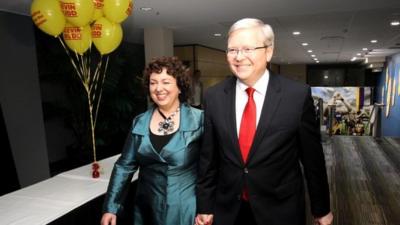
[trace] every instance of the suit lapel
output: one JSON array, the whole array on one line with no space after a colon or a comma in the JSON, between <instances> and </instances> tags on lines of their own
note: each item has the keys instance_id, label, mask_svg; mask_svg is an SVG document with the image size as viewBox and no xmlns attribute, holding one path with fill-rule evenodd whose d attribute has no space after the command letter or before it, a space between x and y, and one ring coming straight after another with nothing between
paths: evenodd
<instances>
[{"instance_id":1,"label":"suit lapel","mask_svg":"<svg viewBox=\"0 0 400 225\"><path fill-rule=\"evenodd\" d=\"M190 138L184 135L186 131L187 132L191 132L199 129L200 124L195 122L198 120L194 115L189 107L185 102L181 106L181 112L179 128L176 133L171 139L163 148L160 152L156 151L153 146L150 139L150 130L149 132L150 123L154 108L150 109L145 113L143 114L141 118L137 123L132 132L137 135L143 136L143 141L140 146L138 151L142 153L147 156L162 162L167 162L166 159L172 154L186 147Z\"/></svg>"},{"instance_id":2,"label":"suit lapel","mask_svg":"<svg viewBox=\"0 0 400 225\"><path fill-rule=\"evenodd\" d=\"M269 79L267 91L264 101L263 106L255 135L252 146L249 153L248 160L249 162L253 156L258 149L258 146L263 138L270 125L272 120L275 115L281 100L281 85L277 76L271 73Z\"/></svg>"},{"instance_id":3,"label":"suit lapel","mask_svg":"<svg viewBox=\"0 0 400 225\"><path fill-rule=\"evenodd\" d=\"M237 128L236 119L236 109L235 105L236 91L236 77L232 76L230 80L227 83L224 89L225 97L221 100L227 102L224 104L222 104L226 106L226 108L225 112L227 112L227 115L223 115L225 118L225 123L229 134L229 138L232 142L233 150L234 155L237 160L238 164L239 165L244 163L242 158L238 140Z\"/></svg>"},{"instance_id":4,"label":"suit lapel","mask_svg":"<svg viewBox=\"0 0 400 225\"><path fill-rule=\"evenodd\" d=\"M149 133L150 122L153 112L155 108L153 107L152 107L143 114L142 115L133 128L132 132L133 134L142 136L142 141L139 146L138 151L139 152L143 155L150 158L154 159L158 161L165 162L164 158L155 150L150 140Z\"/></svg>"}]
</instances>

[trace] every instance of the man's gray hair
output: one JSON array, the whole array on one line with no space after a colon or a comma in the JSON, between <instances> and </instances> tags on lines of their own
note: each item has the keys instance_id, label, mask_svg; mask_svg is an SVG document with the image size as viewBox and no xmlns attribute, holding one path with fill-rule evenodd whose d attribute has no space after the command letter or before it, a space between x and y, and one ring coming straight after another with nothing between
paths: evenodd
<instances>
[{"instance_id":1,"label":"man's gray hair","mask_svg":"<svg viewBox=\"0 0 400 225\"><path fill-rule=\"evenodd\" d=\"M261 28L262 32L263 33L265 38L264 43L266 46L270 46L273 47L274 45L274 33L271 26L258 19L254 18L243 18L234 23L230 28L228 34L228 39L232 32L242 29L253 28L257 27Z\"/></svg>"}]
</instances>

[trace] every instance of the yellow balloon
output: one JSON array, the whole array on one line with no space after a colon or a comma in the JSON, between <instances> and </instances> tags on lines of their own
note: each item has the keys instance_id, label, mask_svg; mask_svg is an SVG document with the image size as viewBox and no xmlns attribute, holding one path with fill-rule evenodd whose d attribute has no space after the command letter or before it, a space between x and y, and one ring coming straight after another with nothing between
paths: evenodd
<instances>
[{"instance_id":1,"label":"yellow balloon","mask_svg":"<svg viewBox=\"0 0 400 225\"><path fill-rule=\"evenodd\" d=\"M90 46L92 42L91 37L91 29L89 25L83 26L85 27L80 27L67 23L64 30L63 34L63 38L67 46L72 50L77 53L82 55Z\"/></svg>"},{"instance_id":2,"label":"yellow balloon","mask_svg":"<svg viewBox=\"0 0 400 225\"><path fill-rule=\"evenodd\" d=\"M117 23L121 23L123 21L130 15L131 15L133 7L133 0L104 0L104 3L103 12L106 18L113 22Z\"/></svg>"},{"instance_id":3,"label":"yellow balloon","mask_svg":"<svg viewBox=\"0 0 400 225\"><path fill-rule=\"evenodd\" d=\"M54 0L33 0L31 7L31 14L33 21L37 27L46 33L53 36L57 36L62 33L66 22L63 14L61 10L60 3Z\"/></svg>"},{"instance_id":4,"label":"yellow balloon","mask_svg":"<svg viewBox=\"0 0 400 225\"><path fill-rule=\"evenodd\" d=\"M102 55L107 54L113 51L118 47L122 40L123 32L120 24L111 22L105 18L103 17L99 19L92 25L91 29L92 33L92 39L94 44L99 51Z\"/></svg>"},{"instance_id":5,"label":"yellow balloon","mask_svg":"<svg viewBox=\"0 0 400 225\"><path fill-rule=\"evenodd\" d=\"M65 16L67 21L74 25L79 26L84 26L88 24L91 20L93 15L94 9L94 5L92 0L60 0L61 6L61 8Z\"/></svg>"},{"instance_id":6,"label":"yellow balloon","mask_svg":"<svg viewBox=\"0 0 400 225\"><path fill-rule=\"evenodd\" d=\"M92 17L92 21L94 21L102 17L103 17L103 12L104 0L93 0L94 8L93 16Z\"/></svg>"}]
</instances>

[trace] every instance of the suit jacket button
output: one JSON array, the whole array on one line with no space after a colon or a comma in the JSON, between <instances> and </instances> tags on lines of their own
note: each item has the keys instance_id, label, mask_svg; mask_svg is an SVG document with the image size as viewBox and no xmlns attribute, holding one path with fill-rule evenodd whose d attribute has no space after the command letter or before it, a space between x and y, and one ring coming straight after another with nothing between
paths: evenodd
<instances>
[{"instance_id":1,"label":"suit jacket button","mask_svg":"<svg viewBox=\"0 0 400 225\"><path fill-rule=\"evenodd\" d=\"M246 166L244 169L244 173L248 174L249 171L248 170Z\"/></svg>"}]
</instances>

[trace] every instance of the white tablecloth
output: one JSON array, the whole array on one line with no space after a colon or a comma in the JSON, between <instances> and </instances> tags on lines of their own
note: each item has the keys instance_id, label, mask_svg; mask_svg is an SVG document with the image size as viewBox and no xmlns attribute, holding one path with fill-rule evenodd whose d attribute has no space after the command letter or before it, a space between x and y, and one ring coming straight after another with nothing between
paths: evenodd
<instances>
[{"instance_id":1,"label":"white tablecloth","mask_svg":"<svg viewBox=\"0 0 400 225\"><path fill-rule=\"evenodd\" d=\"M0 197L0 224L5 225L11 224L14 225L24 225L47 224L66 214L76 208L105 193L114 163L120 155L117 155L100 161L101 173L100 178L95 179L91 177L91 164L74 169L60 174L51 178ZM137 172L132 180L137 180Z\"/></svg>"}]
</instances>

